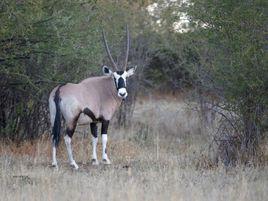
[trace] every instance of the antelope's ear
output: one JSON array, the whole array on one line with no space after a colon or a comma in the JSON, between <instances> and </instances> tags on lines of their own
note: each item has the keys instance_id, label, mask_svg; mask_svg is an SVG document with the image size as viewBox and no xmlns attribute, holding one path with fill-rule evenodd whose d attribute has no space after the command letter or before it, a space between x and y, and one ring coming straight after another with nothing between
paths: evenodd
<instances>
[{"instance_id":1,"label":"antelope's ear","mask_svg":"<svg viewBox=\"0 0 268 201\"><path fill-rule=\"evenodd\" d=\"M135 73L137 66L136 66L132 68L128 70L127 71L127 77L129 77L133 75Z\"/></svg>"},{"instance_id":2,"label":"antelope's ear","mask_svg":"<svg viewBox=\"0 0 268 201\"><path fill-rule=\"evenodd\" d=\"M113 71L112 73L112 69L111 71L107 66L104 65L102 69L103 70L103 74L108 76L112 75Z\"/></svg>"}]
</instances>

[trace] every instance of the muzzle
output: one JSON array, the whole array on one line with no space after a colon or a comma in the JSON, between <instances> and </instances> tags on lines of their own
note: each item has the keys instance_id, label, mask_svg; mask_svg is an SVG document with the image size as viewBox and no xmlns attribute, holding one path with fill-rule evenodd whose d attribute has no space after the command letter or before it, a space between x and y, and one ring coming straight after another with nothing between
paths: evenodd
<instances>
[{"instance_id":1,"label":"muzzle","mask_svg":"<svg viewBox=\"0 0 268 201\"><path fill-rule=\"evenodd\" d=\"M125 99L126 98L128 94L126 88L122 88L118 89L118 96L121 98Z\"/></svg>"}]
</instances>

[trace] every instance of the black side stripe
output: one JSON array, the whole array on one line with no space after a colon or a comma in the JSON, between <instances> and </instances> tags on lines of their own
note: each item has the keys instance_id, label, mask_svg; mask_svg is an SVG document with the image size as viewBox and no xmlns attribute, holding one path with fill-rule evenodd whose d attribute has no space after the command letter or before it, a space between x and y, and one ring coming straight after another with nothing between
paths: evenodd
<instances>
[{"instance_id":1,"label":"black side stripe","mask_svg":"<svg viewBox=\"0 0 268 201\"><path fill-rule=\"evenodd\" d=\"M118 80L118 85L117 89L124 88L125 88L125 82L123 78L121 76Z\"/></svg>"},{"instance_id":2,"label":"black side stripe","mask_svg":"<svg viewBox=\"0 0 268 201\"><path fill-rule=\"evenodd\" d=\"M83 111L83 113L90 117L91 118L93 122L97 122L102 120L102 118L96 118L94 114L89 108L85 108Z\"/></svg>"}]
</instances>

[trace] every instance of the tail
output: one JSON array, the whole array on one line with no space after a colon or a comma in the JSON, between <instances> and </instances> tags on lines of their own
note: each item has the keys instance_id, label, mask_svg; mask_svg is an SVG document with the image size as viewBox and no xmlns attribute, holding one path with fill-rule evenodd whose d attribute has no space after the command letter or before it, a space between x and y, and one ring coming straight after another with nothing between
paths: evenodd
<instances>
[{"instance_id":1,"label":"tail","mask_svg":"<svg viewBox=\"0 0 268 201\"><path fill-rule=\"evenodd\" d=\"M56 113L54 122L52 131L53 139L53 144L56 146L58 146L60 139L61 123L61 119L60 104L59 106L60 100L60 88L64 85L60 85L56 91L55 94L54 100L56 107Z\"/></svg>"}]
</instances>

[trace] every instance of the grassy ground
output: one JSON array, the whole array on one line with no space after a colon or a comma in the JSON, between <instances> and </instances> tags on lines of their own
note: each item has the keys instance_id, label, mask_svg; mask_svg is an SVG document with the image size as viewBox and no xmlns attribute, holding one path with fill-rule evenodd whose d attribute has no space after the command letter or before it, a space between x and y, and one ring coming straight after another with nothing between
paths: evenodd
<instances>
[{"instance_id":1,"label":"grassy ground","mask_svg":"<svg viewBox=\"0 0 268 201\"><path fill-rule=\"evenodd\" d=\"M0 200L58 200L163 200L251 200L267 200L268 194L268 167L238 167L226 170L221 164L215 167L208 157L208 148L210 140L209 133L203 132L196 112L191 111L182 101L168 100L148 100L137 103L131 128L118 130L111 128L109 136L109 154L113 164L108 166L101 165L94 167L89 164L91 153L90 135L81 128L75 135L73 142L75 158L81 168L77 171L72 170L67 163L66 153L63 141L61 143L58 154L60 169L56 172L50 165L50 145L48 135L34 142L26 142L18 146L1 144L0 151ZM101 153L101 144L98 151Z\"/></svg>"}]
</instances>

